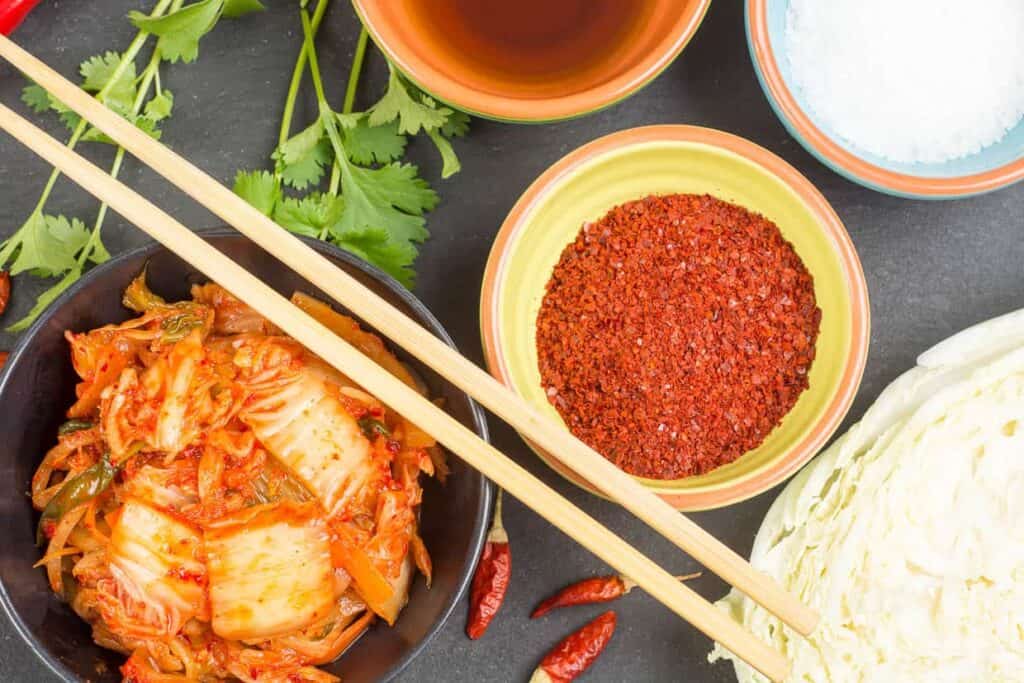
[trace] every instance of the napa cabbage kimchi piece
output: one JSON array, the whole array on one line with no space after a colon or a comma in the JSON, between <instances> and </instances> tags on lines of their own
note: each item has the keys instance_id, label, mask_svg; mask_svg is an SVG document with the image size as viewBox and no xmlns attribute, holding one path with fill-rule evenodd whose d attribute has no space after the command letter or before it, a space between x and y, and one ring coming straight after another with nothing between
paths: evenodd
<instances>
[{"instance_id":1,"label":"napa cabbage kimchi piece","mask_svg":"<svg viewBox=\"0 0 1024 683\"><path fill-rule=\"evenodd\" d=\"M214 283L194 287L190 301L168 303L148 289L143 272L124 293L124 305L139 315L124 323L66 335L80 383L54 446L45 456L32 479L32 503L41 513L38 534L49 586L91 625L96 643L127 655L123 678L134 683L219 680L317 682L337 680L317 667L339 657L377 618L392 625L405 605L417 569L430 583L431 559L418 533L421 473L442 478L448 470L434 440ZM420 393L426 391L413 374L388 351L380 339L317 300L296 293L293 302Z\"/></svg>"}]
</instances>

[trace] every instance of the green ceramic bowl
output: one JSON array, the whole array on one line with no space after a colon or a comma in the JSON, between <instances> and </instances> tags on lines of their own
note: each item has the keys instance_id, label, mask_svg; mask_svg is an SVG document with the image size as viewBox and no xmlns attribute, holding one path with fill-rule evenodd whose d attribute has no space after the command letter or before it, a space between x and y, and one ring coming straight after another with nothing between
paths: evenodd
<instances>
[{"instance_id":1,"label":"green ceramic bowl","mask_svg":"<svg viewBox=\"0 0 1024 683\"><path fill-rule=\"evenodd\" d=\"M539 375L534 327L547 282L565 246L574 240L584 222L597 220L616 205L652 194L705 193L741 205L774 221L794 247L814 277L817 302L823 313L815 360L809 374L809 387L777 428L759 446L732 463L703 475L676 480L639 480L681 510L706 509L737 502L765 490L790 476L824 445L848 411L863 373L869 338L869 311L866 285L859 260L845 228L822 195L802 175L777 156L750 142L719 131L687 126L655 126L624 131L592 142L559 161L536 181L513 208L496 239L486 268L481 301L482 336L490 372L556 421L561 418L546 399ZM586 473L574 473L542 450L533 448L547 463L579 485L594 491L585 481Z\"/></svg>"}]
</instances>

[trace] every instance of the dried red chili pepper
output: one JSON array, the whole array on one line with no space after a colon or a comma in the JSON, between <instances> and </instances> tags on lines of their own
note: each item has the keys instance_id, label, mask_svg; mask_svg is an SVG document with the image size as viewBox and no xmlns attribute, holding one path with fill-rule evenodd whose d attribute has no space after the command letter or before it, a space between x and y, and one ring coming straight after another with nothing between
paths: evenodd
<instances>
[{"instance_id":1,"label":"dried red chili pepper","mask_svg":"<svg viewBox=\"0 0 1024 683\"><path fill-rule=\"evenodd\" d=\"M580 675L590 667L606 646L614 632L616 624L616 614L611 610L599 616L560 642L542 661L531 677L530 683L567 683Z\"/></svg>"},{"instance_id":2,"label":"dried red chili pepper","mask_svg":"<svg viewBox=\"0 0 1024 683\"><path fill-rule=\"evenodd\" d=\"M40 0L0 0L0 33L6 35L10 35L22 22L37 4L39 4Z\"/></svg>"},{"instance_id":3,"label":"dried red chili pepper","mask_svg":"<svg viewBox=\"0 0 1024 683\"><path fill-rule=\"evenodd\" d=\"M0 271L0 315L2 315L6 308L10 298L11 288L9 272L5 271Z\"/></svg>"},{"instance_id":4,"label":"dried red chili pepper","mask_svg":"<svg viewBox=\"0 0 1024 683\"><path fill-rule=\"evenodd\" d=\"M555 609L571 606L608 602L616 599L630 592L637 584L628 578L618 575L609 575L590 578L571 584L552 596L541 602L531 614L531 618L538 618ZM683 581L699 577L702 573L698 572L676 577L679 581Z\"/></svg>"},{"instance_id":5,"label":"dried red chili pepper","mask_svg":"<svg viewBox=\"0 0 1024 683\"><path fill-rule=\"evenodd\" d=\"M742 207L708 196L677 194L651 197L617 206L596 222L585 224L574 242L566 247L554 269L537 317L536 332L539 371L548 399L574 434L631 475L672 480L699 474L729 463L760 444L790 410L808 385L808 371L814 359L821 312L816 303L813 278L794 249L773 222Z\"/></svg>"},{"instance_id":6,"label":"dried red chili pepper","mask_svg":"<svg viewBox=\"0 0 1024 683\"><path fill-rule=\"evenodd\" d=\"M0 351L0 370L2 370L6 363L9 355L9 352L4 351Z\"/></svg>"},{"instance_id":7,"label":"dried red chili pepper","mask_svg":"<svg viewBox=\"0 0 1024 683\"><path fill-rule=\"evenodd\" d=\"M508 585L511 566L509 539L501 521L503 492L499 490L495 506L494 519L473 579L470 603L470 613L466 631L468 637L475 640L482 636L502 604Z\"/></svg>"}]
</instances>

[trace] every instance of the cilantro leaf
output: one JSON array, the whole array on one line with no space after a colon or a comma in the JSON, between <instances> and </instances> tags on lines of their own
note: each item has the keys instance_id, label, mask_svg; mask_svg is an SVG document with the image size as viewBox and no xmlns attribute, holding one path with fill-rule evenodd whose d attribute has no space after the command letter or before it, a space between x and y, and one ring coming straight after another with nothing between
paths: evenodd
<instances>
[{"instance_id":1,"label":"cilantro leaf","mask_svg":"<svg viewBox=\"0 0 1024 683\"><path fill-rule=\"evenodd\" d=\"M78 219L69 220L62 216L47 216L36 210L0 252L0 263L5 263L17 249L17 255L10 269L11 276L30 270L41 276L54 276L76 266L75 256L89 240L89 233L84 224Z\"/></svg>"},{"instance_id":2,"label":"cilantro leaf","mask_svg":"<svg viewBox=\"0 0 1024 683\"><path fill-rule=\"evenodd\" d=\"M237 18L250 13L266 11L266 7L258 0L225 0L223 7L222 16L230 19Z\"/></svg>"},{"instance_id":3,"label":"cilantro leaf","mask_svg":"<svg viewBox=\"0 0 1024 683\"><path fill-rule=\"evenodd\" d=\"M379 206L392 205L405 212L419 216L436 207L439 200L438 196L423 179L419 177L417 167L410 164L391 163L378 169L353 168L354 175L362 186L365 193Z\"/></svg>"},{"instance_id":4,"label":"cilantro leaf","mask_svg":"<svg viewBox=\"0 0 1024 683\"><path fill-rule=\"evenodd\" d=\"M157 126L156 122L147 117L134 115L128 118L134 123L134 125L138 128L154 139L159 140L162 136L162 132Z\"/></svg>"},{"instance_id":5,"label":"cilantro leaf","mask_svg":"<svg viewBox=\"0 0 1024 683\"><path fill-rule=\"evenodd\" d=\"M74 130L80 122L81 118L77 113L55 98L51 94L51 109L58 113L60 119L69 130Z\"/></svg>"},{"instance_id":6,"label":"cilantro leaf","mask_svg":"<svg viewBox=\"0 0 1024 683\"><path fill-rule=\"evenodd\" d=\"M378 126L370 126L365 119L359 121L355 126L343 130L343 135L345 147L350 159L357 164L366 165L374 163L385 163L397 160L403 156L407 142L407 138L398 132L398 126L396 122L392 122Z\"/></svg>"},{"instance_id":7,"label":"cilantro leaf","mask_svg":"<svg viewBox=\"0 0 1024 683\"><path fill-rule=\"evenodd\" d=\"M134 9L129 15L130 21L139 29L153 34L159 37L158 47L164 59L174 63L181 61L188 63L194 61L198 55L199 40L212 29L220 17L225 5L225 0L200 0L159 18L153 18Z\"/></svg>"},{"instance_id":8,"label":"cilantro leaf","mask_svg":"<svg viewBox=\"0 0 1024 683\"><path fill-rule=\"evenodd\" d=\"M70 220L63 216L56 216L44 215L46 226L50 235L64 246L65 252L71 255L77 254L89 241L89 232L83 222L75 217Z\"/></svg>"},{"instance_id":9,"label":"cilantro leaf","mask_svg":"<svg viewBox=\"0 0 1024 683\"><path fill-rule=\"evenodd\" d=\"M334 115L337 121L343 128L348 129L355 127L362 120L366 117L366 112L342 113L335 112Z\"/></svg>"},{"instance_id":10,"label":"cilantro leaf","mask_svg":"<svg viewBox=\"0 0 1024 683\"><path fill-rule=\"evenodd\" d=\"M344 205L342 198L328 194L314 193L300 199L286 198L280 202L274 212L274 221L291 232L307 236L321 238L337 223L342 213Z\"/></svg>"},{"instance_id":11,"label":"cilantro leaf","mask_svg":"<svg viewBox=\"0 0 1024 683\"><path fill-rule=\"evenodd\" d=\"M47 111L51 108L51 99L49 93L39 85L32 83L22 89L21 100L36 113L43 113Z\"/></svg>"},{"instance_id":12,"label":"cilantro leaf","mask_svg":"<svg viewBox=\"0 0 1024 683\"><path fill-rule=\"evenodd\" d=\"M437 196L417 174L414 166L393 163L378 169L369 169L348 165L343 166L342 181L344 204L340 219L331 229L331 236L338 245L365 253L368 259L408 285L412 283L412 274L407 267L416 256L415 244L424 241L428 235L422 214L437 204Z\"/></svg>"},{"instance_id":13,"label":"cilantro leaf","mask_svg":"<svg viewBox=\"0 0 1024 683\"><path fill-rule=\"evenodd\" d=\"M93 56L81 64L79 70L84 80L81 87L88 92L98 92L106 87L111 81L121 64L122 56L115 52L109 51L101 55ZM115 82L107 90L107 101L131 102L135 99L136 89L135 83L136 77L136 70L134 62L129 62Z\"/></svg>"},{"instance_id":14,"label":"cilantro leaf","mask_svg":"<svg viewBox=\"0 0 1024 683\"><path fill-rule=\"evenodd\" d=\"M145 106L143 115L148 120L154 123L157 123L171 116L173 111L174 99L173 94L170 90L164 89L150 100Z\"/></svg>"},{"instance_id":15,"label":"cilantro leaf","mask_svg":"<svg viewBox=\"0 0 1024 683\"><path fill-rule=\"evenodd\" d=\"M19 332L27 329L39 314L44 310L62 293L81 277L81 268L76 265L64 275L61 280L38 296L35 304L27 315L7 328L8 332Z\"/></svg>"},{"instance_id":16,"label":"cilantro leaf","mask_svg":"<svg viewBox=\"0 0 1024 683\"><path fill-rule=\"evenodd\" d=\"M60 120L66 125L69 130L73 130L81 120L78 114L69 108L46 91L37 85L29 85L23 91L22 96L22 100L40 114L48 109L58 113ZM46 109L40 109L43 105L42 99L43 93L46 97Z\"/></svg>"},{"instance_id":17,"label":"cilantro leaf","mask_svg":"<svg viewBox=\"0 0 1024 683\"><path fill-rule=\"evenodd\" d=\"M391 240L385 230L368 229L357 235L349 235L331 240L338 246L371 263L376 265L407 287L411 288L414 283L414 273L411 267L417 255L417 249L408 242L402 243Z\"/></svg>"},{"instance_id":18,"label":"cilantro leaf","mask_svg":"<svg viewBox=\"0 0 1024 683\"><path fill-rule=\"evenodd\" d=\"M369 111L368 123L371 128L398 121L397 132L401 134L416 134L421 130L427 133L441 155L443 164L442 177L447 178L459 171L462 167L448 138L464 135L468 130L469 117L463 112L441 106L432 98L411 86L406 86L401 77L391 65L388 89L383 97ZM359 163L365 163L353 157Z\"/></svg>"},{"instance_id":19,"label":"cilantro leaf","mask_svg":"<svg viewBox=\"0 0 1024 683\"><path fill-rule=\"evenodd\" d=\"M282 166L280 170L284 182L295 189L302 190L310 186L319 183L324 173L324 166L332 160L332 154L329 142L325 139L321 139L314 147L308 156L293 164Z\"/></svg>"},{"instance_id":20,"label":"cilantro leaf","mask_svg":"<svg viewBox=\"0 0 1024 683\"><path fill-rule=\"evenodd\" d=\"M249 172L239 171L236 176L233 191L264 214L270 216L273 212L275 207L281 198L281 190L277 181L269 171L259 171Z\"/></svg>"},{"instance_id":21,"label":"cilantro leaf","mask_svg":"<svg viewBox=\"0 0 1024 683\"><path fill-rule=\"evenodd\" d=\"M345 203L341 218L333 232L339 239L366 234L366 230L384 230L388 239L397 243L412 242L422 242L429 235L424 227L425 221L422 217L408 214L398 210L389 204L376 203L364 188L359 187L359 181L343 178L342 183L344 189Z\"/></svg>"},{"instance_id":22,"label":"cilantro leaf","mask_svg":"<svg viewBox=\"0 0 1024 683\"><path fill-rule=\"evenodd\" d=\"M278 163L278 169L285 183L300 190L319 182L323 175L325 165L332 161L332 153L330 145L326 139L322 121L318 118L314 123L288 140L275 151L272 156Z\"/></svg>"},{"instance_id":23,"label":"cilantro leaf","mask_svg":"<svg viewBox=\"0 0 1024 683\"><path fill-rule=\"evenodd\" d=\"M111 110L133 121L134 102L137 96L136 71L134 63L128 62L116 82L110 83L119 68L123 57L115 52L109 51L103 54L91 57L80 65L79 70L84 80L81 87L88 92L95 93L106 90L103 101ZM74 130L81 121L80 116L37 84L30 84L23 89L21 99L37 113L42 113L48 110L55 111L69 130ZM87 141L111 142L98 131L87 131L83 139Z\"/></svg>"},{"instance_id":24,"label":"cilantro leaf","mask_svg":"<svg viewBox=\"0 0 1024 683\"><path fill-rule=\"evenodd\" d=\"M84 79L82 88L88 92L99 92L105 89L105 94L102 100L107 107L126 118L132 115L137 94L135 62L128 62L120 75L115 82L113 79L122 61L122 56L114 52L108 52L104 54L92 57L81 64L80 71Z\"/></svg>"},{"instance_id":25,"label":"cilantro leaf","mask_svg":"<svg viewBox=\"0 0 1024 683\"><path fill-rule=\"evenodd\" d=\"M388 88L384 96L369 109L369 125L378 126L398 119L399 125L399 133L415 135L422 129L430 130L442 127L452 111L445 107L435 108L431 99L427 104L412 97L396 70L389 65L390 69Z\"/></svg>"},{"instance_id":26,"label":"cilantro leaf","mask_svg":"<svg viewBox=\"0 0 1024 683\"><path fill-rule=\"evenodd\" d=\"M325 133L322 120L318 118L308 127L290 138L278 148L277 152L280 156L282 162L288 165L298 163L313 152L318 142L324 137Z\"/></svg>"},{"instance_id":27,"label":"cilantro leaf","mask_svg":"<svg viewBox=\"0 0 1024 683\"><path fill-rule=\"evenodd\" d=\"M470 116L461 110L453 109L449 115L447 120L441 129L441 133L448 138L465 136L469 130Z\"/></svg>"}]
</instances>

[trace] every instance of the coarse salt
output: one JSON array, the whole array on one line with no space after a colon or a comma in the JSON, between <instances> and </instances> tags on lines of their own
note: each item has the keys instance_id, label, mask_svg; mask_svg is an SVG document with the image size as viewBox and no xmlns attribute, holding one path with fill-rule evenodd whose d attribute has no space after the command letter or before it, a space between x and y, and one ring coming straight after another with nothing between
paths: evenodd
<instances>
[{"instance_id":1,"label":"coarse salt","mask_svg":"<svg viewBox=\"0 0 1024 683\"><path fill-rule=\"evenodd\" d=\"M790 0L786 21L786 51L793 79L817 123L837 134L853 147L900 163L938 163L974 154L1001 139L1024 118L1024 0Z\"/></svg>"}]
</instances>

